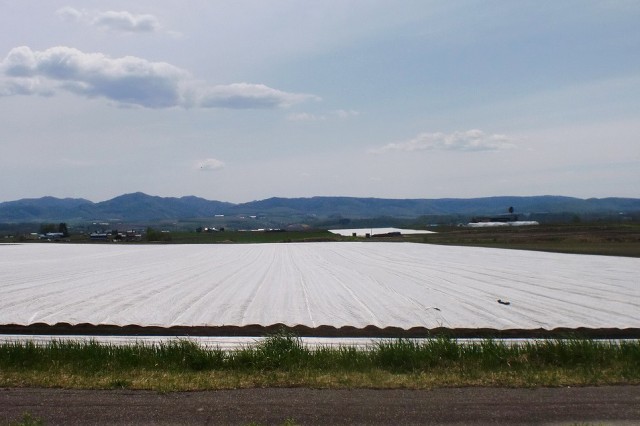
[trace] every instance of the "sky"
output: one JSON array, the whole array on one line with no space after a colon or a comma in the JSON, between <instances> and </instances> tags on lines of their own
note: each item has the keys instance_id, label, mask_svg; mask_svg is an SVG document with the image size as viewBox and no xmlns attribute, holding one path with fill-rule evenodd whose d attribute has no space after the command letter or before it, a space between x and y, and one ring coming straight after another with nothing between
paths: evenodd
<instances>
[{"instance_id":1,"label":"sky","mask_svg":"<svg viewBox=\"0 0 640 426\"><path fill-rule=\"evenodd\" d=\"M152 195L176 197L189 195L236 203L275 197L345 196L388 198L466 198L505 195L562 195L583 198L640 197L640 2L636 0L473 1L389 0L192 0L84 1L0 0L0 201L47 196L83 198L96 202L139 191Z\"/></svg>"}]
</instances>

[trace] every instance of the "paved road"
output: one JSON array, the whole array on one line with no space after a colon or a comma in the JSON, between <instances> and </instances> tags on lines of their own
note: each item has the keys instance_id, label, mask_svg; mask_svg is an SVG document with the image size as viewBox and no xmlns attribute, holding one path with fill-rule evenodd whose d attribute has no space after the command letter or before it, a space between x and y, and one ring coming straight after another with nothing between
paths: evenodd
<instances>
[{"instance_id":1,"label":"paved road","mask_svg":"<svg viewBox=\"0 0 640 426\"><path fill-rule=\"evenodd\" d=\"M43 420L45 425L168 424L283 424L288 418L301 425L312 424L541 424L560 425L583 424L611 424L640 425L640 386L618 386L612 387L518 389L460 388L413 391L409 390L323 390L300 388L275 389L271 388L199 392L161 393L146 391L93 391L50 389L0 389L0 425L21 419L25 412Z\"/></svg>"}]
</instances>

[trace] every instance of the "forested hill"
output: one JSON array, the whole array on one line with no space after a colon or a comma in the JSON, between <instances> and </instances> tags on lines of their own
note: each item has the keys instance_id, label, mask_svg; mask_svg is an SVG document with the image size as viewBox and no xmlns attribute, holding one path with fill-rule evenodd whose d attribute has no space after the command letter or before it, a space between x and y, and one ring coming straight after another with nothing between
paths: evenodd
<instances>
[{"instance_id":1,"label":"forested hill","mask_svg":"<svg viewBox=\"0 0 640 426\"><path fill-rule=\"evenodd\" d=\"M216 215L249 215L290 217L299 216L311 216L319 218L340 216L354 218L369 218L385 216L400 218L412 218L427 215L493 215L505 213L510 206L520 214L557 213L592 214L603 213L614 214L640 212L640 198L617 198L583 199L559 196L540 196L518 197L509 196L461 199L450 198L438 199L392 199L341 197L274 198L238 204L209 200L193 196L186 196L181 198L152 196L142 193L133 193L96 203L83 199L45 197L36 199L25 199L0 203L0 222L76 221L107 220L143 221L212 217Z\"/></svg>"}]
</instances>

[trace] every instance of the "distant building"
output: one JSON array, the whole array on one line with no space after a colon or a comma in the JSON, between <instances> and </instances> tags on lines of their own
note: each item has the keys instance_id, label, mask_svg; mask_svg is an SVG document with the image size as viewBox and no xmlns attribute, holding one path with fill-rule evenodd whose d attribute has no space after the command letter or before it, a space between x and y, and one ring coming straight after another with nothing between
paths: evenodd
<instances>
[{"instance_id":1,"label":"distant building","mask_svg":"<svg viewBox=\"0 0 640 426\"><path fill-rule=\"evenodd\" d=\"M50 232L48 233L39 235L39 239L44 240L54 241L58 241L65 236L64 235L64 234L60 232Z\"/></svg>"},{"instance_id":2,"label":"distant building","mask_svg":"<svg viewBox=\"0 0 640 426\"><path fill-rule=\"evenodd\" d=\"M495 216L487 216L473 217L469 223L484 223L488 222L497 223L518 222L518 214L508 213L510 214L503 214Z\"/></svg>"}]
</instances>

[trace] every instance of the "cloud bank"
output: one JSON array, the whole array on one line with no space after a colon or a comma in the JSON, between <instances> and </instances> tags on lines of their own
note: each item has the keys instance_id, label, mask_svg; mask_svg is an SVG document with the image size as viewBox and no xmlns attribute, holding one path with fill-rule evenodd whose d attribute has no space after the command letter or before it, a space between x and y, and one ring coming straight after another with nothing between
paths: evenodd
<instances>
[{"instance_id":1,"label":"cloud bank","mask_svg":"<svg viewBox=\"0 0 640 426\"><path fill-rule=\"evenodd\" d=\"M403 151L407 152L422 151L461 151L465 152L474 151L495 151L514 148L513 140L505 135L497 134L487 134L481 130L474 129L466 131L459 131L451 133L422 133L409 141L390 143L381 147L370 150L371 153L382 153L392 151Z\"/></svg>"},{"instance_id":2,"label":"cloud bank","mask_svg":"<svg viewBox=\"0 0 640 426\"><path fill-rule=\"evenodd\" d=\"M120 104L150 108L163 108L176 107L249 109L285 107L317 97L305 94L291 93L271 88L262 84L238 83L226 85L207 86L196 82L187 71L165 62L152 62L145 59L132 56L113 58L101 53L86 53L74 48L63 46L53 47L43 51L35 51L26 46L13 48L0 64L0 95L53 95L60 90L91 98L102 97Z\"/></svg>"}]
</instances>

